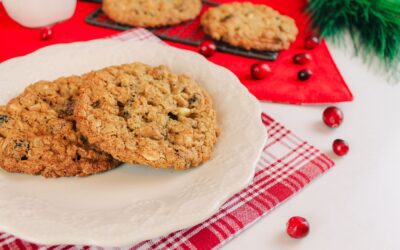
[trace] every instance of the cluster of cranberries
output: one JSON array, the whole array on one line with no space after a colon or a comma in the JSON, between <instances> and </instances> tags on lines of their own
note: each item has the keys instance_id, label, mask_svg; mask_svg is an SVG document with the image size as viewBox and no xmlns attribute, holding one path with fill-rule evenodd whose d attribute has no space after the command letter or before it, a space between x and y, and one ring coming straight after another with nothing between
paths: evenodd
<instances>
[{"instance_id":1,"label":"cluster of cranberries","mask_svg":"<svg viewBox=\"0 0 400 250\"><path fill-rule=\"evenodd\" d=\"M253 79L263 79L267 77L271 72L271 70L269 66L266 62L257 62L252 65L251 70L251 75ZM297 64L298 65L305 65L311 61L312 59L310 54L308 53L301 53L294 55L292 58L293 63ZM319 45L319 41L318 37L312 36L306 38L305 42L304 47L309 50L314 48ZM298 80L303 81L305 81L309 79L313 74L313 72L309 69L305 68L305 69L300 70L297 75Z\"/></svg>"},{"instance_id":2,"label":"cluster of cranberries","mask_svg":"<svg viewBox=\"0 0 400 250\"><path fill-rule=\"evenodd\" d=\"M251 75L253 79L259 80L264 79L271 73L271 69L266 62L255 62L251 67ZM198 48L200 54L206 57L209 57L216 53L217 47L213 41L207 40L202 42ZM300 53L295 55L294 55L292 59L295 64L302 65L306 64L312 60L311 56L307 53ZM319 42L319 38L315 36L309 36L305 40L304 48L310 50L318 46ZM297 77L300 81L305 81L309 79L313 74L310 69L303 69L298 72Z\"/></svg>"},{"instance_id":3,"label":"cluster of cranberries","mask_svg":"<svg viewBox=\"0 0 400 250\"><path fill-rule=\"evenodd\" d=\"M312 58L310 54L308 53L300 53L293 56L292 59L294 63L300 65L304 65L310 62ZM313 49L319 45L319 38L315 36L310 36L305 39L304 46L304 48L308 50L312 50ZM305 68L305 69L300 70L297 75L298 80L303 81L305 81L312 77L313 73L310 69Z\"/></svg>"},{"instance_id":4,"label":"cluster of cranberries","mask_svg":"<svg viewBox=\"0 0 400 250\"><path fill-rule=\"evenodd\" d=\"M305 237L309 232L309 224L305 218L298 216L294 216L289 219L286 226L286 230L288 235L296 239ZM325 124L329 127L334 128L340 126L343 121L343 112L339 108L331 106L325 109L323 113L323 120ZM339 139L335 139L332 145L333 152L339 156L345 155L349 151L349 147L346 141Z\"/></svg>"},{"instance_id":5,"label":"cluster of cranberries","mask_svg":"<svg viewBox=\"0 0 400 250\"><path fill-rule=\"evenodd\" d=\"M323 113L323 117L322 117L325 124L329 127L334 128L339 127L343 120L343 113L339 108L331 106L331 107L326 108ZM332 149L335 154L339 156L344 156L349 150L349 146L346 141L345 141L341 139L335 139L332 145Z\"/></svg>"}]
</instances>

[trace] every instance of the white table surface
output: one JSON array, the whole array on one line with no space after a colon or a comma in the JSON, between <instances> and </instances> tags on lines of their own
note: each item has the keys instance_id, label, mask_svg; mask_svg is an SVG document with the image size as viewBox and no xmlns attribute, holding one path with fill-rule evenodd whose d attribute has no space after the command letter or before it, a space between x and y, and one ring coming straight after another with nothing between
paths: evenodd
<instances>
[{"instance_id":1,"label":"white table surface","mask_svg":"<svg viewBox=\"0 0 400 250\"><path fill-rule=\"evenodd\" d=\"M310 106L300 106L266 103L262 104L263 110L297 134L325 152L336 162L336 166L311 183L307 187L264 217L254 225L224 246L224 250L244 249L295 250L396 250L400 249L400 84L387 83L385 78L373 72L349 49L345 49L330 44L331 51L338 66L354 95L354 102L337 104L344 111L344 123L338 129L330 129L324 126L321 119L322 111L328 105ZM307 218L310 224L310 234L305 238L298 240L289 238L285 232L286 221L293 215L300 215ZM342 158L336 157L331 153L331 142L337 138L343 138L350 144L349 154ZM347 41L346 43L351 48L351 43Z\"/></svg>"}]
</instances>

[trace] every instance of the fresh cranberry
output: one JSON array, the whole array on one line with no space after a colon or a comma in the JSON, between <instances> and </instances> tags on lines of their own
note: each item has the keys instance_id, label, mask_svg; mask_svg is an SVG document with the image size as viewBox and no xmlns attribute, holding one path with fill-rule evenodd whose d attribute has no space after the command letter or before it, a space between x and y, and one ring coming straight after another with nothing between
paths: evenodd
<instances>
[{"instance_id":1,"label":"fresh cranberry","mask_svg":"<svg viewBox=\"0 0 400 250\"><path fill-rule=\"evenodd\" d=\"M267 77L270 74L271 70L269 66L266 62L255 62L251 67L251 74L254 79L263 79Z\"/></svg>"},{"instance_id":2,"label":"fresh cranberry","mask_svg":"<svg viewBox=\"0 0 400 250\"><path fill-rule=\"evenodd\" d=\"M299 71L297 76L299 80L304 81L308 80L312 75L313 74L311 70L307 69L304 69Z\"/></svg>"},{"instance_id":3,"label":"fresh cranberry","mask_svg":"<svg viewBox=\"0 0 400 250\"><path fill-rule=\"evenodd\" d=\"M310 54L306 53L301 53L294 55L292 58L293 62L296 64L303 65L311 61L311 58Z\"/></svg>"},{"instance_id":4,"label":"fresh cranberry","mask_svg":"<svg viewBox=\"0 0 400 250\"><path fill-rule=\"evenodd\" d=\"M215 53L217 48L216 47L215 43L212 41L205 41L201 43L199 47L199 53L206 57L210 57L211 56Z\"/></svg>"},{"instance_id":5,"label":"fresh cranberry","mask_svg":"<svg viewBox=\"0 0 400 250\"><path fill-rule=\"evenodd\" d=\"M346 141L345 141L341 139L337 139L333 141L332 148L335 154L339 156L343 156L347 154L349 150L349 146Z\"/></svg>"},{"instance_id":6,"label":"fresh cranberry","mask_svg":"<svg viewBox=\"0 0 400 250\"><path fill-rule=\"evenodd\" d=\"M343 112L338 108L333 106L329 106L331 107L326 108L323 113L323 120L325 124L329 127L334 128L338 127L342 122L344 117Z\"/></svg>"},{"instance_id":7,"label":"fresh cranberry","mask_svg":"<svg viewBox=\"0 0 400 250\"><path fill-rule=\"evenodd\" d=\"M305 39L305 43L304 46L305 48L310 50L313 49L319 45L320 41L318 37L314 36L310 36Z\"/></svg>"},{"instance_id":8,"label":"fresh cranberry","mask_svg":"<svg viewBox=\"0 0 400 250\"><path fill-rule=\"evenodd\" d=\"M287 231L288 235L294 238L302 238L306 236L309 232L309 224L305 218L298 216L294 216L289 219L287 223Z\"/></svg>"},{"instance_id":9,"label":"fresh cranberry","mask_svg":"<svg viewBox=\"0 0 400 250\"><path fill-rule=\"evenodd\" d=\"M40 33L40 37L42 41L46 41L50 39L51 39L51 38L53 34L53 32L51 28L50 27L46 27L46 28L41 29Z\"/></svg>"}]
</instances>

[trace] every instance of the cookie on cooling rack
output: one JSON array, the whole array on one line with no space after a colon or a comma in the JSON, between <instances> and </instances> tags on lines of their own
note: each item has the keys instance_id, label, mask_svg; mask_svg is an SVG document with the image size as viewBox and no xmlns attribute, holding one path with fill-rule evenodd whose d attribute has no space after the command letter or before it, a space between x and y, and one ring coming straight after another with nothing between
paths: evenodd
<instances>
[{"instance_id":1,"label":"cookie on cooling rack","mask_svg":"<svg viewBox=\"0 0 400 250\"><path fill-rule=\"evenodd\" d=\"M294 20L288 16L282 15L268 6L260 4L254 4L247 2L242 3L234 2L236 3L223 4L219 6L208 9L201 19L201 24L205 33L209 35L214 39L223 41L235 46L241 47L248 50L251 49L261 50L278 51L289 48L290 44L295 41L298 31Z\"/></svg>"},{"instance_id":2,"label":"cookie on cooling rack","mask_svg":"<svg viewBox=\"0 0 400 250\"><path fill-rule=\"evenodd\" d=\"M77 121L77 127L88 139L90 143L98 145L100 149L111 154L114 158L124 162L142 164L157 168L187 169L210 159L213 147L216 142L219 131L216 115L210 96L192 79L184 75L177 75L173 73L165 66L152 67L141 63L136 63L118 66L114 66L93 72L88 76L90 80L82 90L82 94L77 102L74 114Z\"/></svg>"},{"instance_id":3,"label":"cookie on cooling rack","mask_svg":"<svg viewBox=\"0 0 400 250\"><path fill-rule=\"evenodd\" d=\"M0 167L10 172L23 173L48 177L79 176L85 176L105 171L118 166L119 162L115 160L108 154L101 151L89 144L86 138L78 132L72 115L79 88L82 84L82 79L78 77L59 78L53 82L41 81L30 86L19 96L11 100L8 105L0 107Z\"/></svg>"},{"instance_id":4,"label":"cookie on cooling rack","mask_svg":"<svg viewBox=\"0 0 400 250\"><path fill-rule=\"evenodd\" d=\"M158 27L162 26L175 25L195 18L200 12L202 4L201 5L201 0L103 0L102 10L107 14L110 19L122 24L126 24L138 27Z\"/></svg>"}]
</instances>

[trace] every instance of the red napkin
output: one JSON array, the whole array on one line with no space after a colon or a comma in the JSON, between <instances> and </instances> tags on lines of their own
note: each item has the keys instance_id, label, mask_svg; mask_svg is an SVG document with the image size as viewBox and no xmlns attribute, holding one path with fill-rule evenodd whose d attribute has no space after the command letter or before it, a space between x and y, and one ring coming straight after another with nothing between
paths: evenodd
<instances>
[{"instance_id":1,"label":"red napkin","mask_svg":"<svg viewBox=\"0 0 400 250\"><path fill-rule=\"evenodd\" d=\"M266 101L300 104L313 103L326 103L350 101L354 98L345 83L331 57L324 41L314 50L307 51L312 55L313 61L305 66L314 72L313 77L307 81L301 82L297 80L297 72L305 67L293 64L291 59L294 54L305 51L303 48L304 38L311 33L308 28L307 18L302 12L306 4L306 0L293 0L284 2L280 0L255 0L251 2L263 3L267 4L284 14L294 18L300 32L296 41L289 50L281 52L276 62L269 63L273 71L270 77L264 80L253 80L250 76L250 66L258 60L222 53L217 53L210 60L231 70L239 77L241 81L259 100ZM79 41L101 38L117 33L118 31L86 24L84 18L100 6L100 5L78 1L76 13L70 20L54 26L54 36L48 41L40 41L40 30L23 28L14 22L6 15L2 5L0 3L0 62L13 57L27 54L39 48L50 44ZM174 46L196 51L198 48L171 42L167 42ZM226 0L221 2L231 2Z\"/></svg>"}]
</instances>

